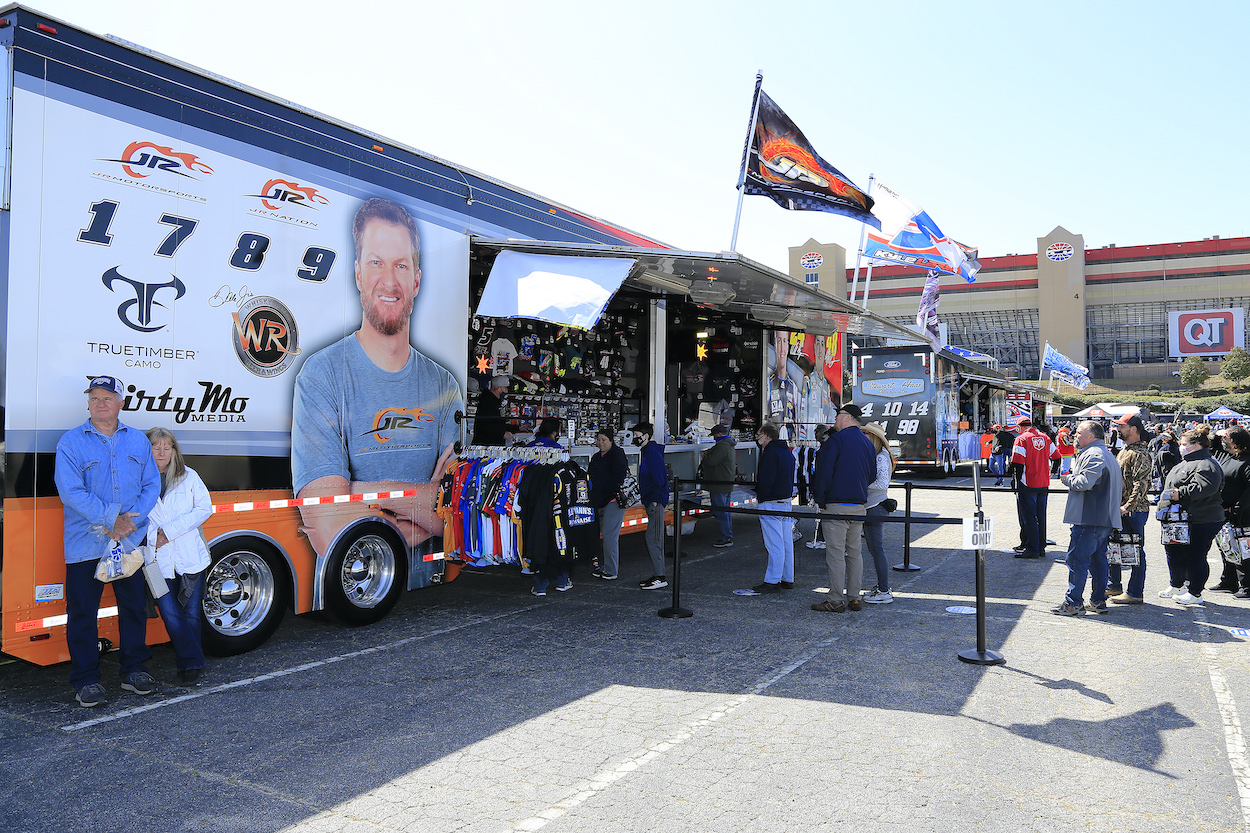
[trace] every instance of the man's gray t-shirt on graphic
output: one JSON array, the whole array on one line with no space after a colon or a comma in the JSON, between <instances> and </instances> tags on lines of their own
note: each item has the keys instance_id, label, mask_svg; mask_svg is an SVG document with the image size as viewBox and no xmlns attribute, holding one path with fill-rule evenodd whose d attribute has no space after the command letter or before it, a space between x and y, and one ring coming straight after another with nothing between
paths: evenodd
<instances>
[{"instance_id":1,"label":"man's gray t-shirt on graphic","mask_svg":"<svg viewBox=\"0 0 1250 833\"><path fill-rule=\"evenodd\" d=\"M292 470L294 491L296 495L310 482L324 476L340 476L352 481L398 480L417 484L430 481L442 450L461 436L453 415L464 406L454 377L445 369L412 348L405 368L393 373L375 366L353 333L309 357L296 378L292 421Z\"/></svg>"}]
</instances>

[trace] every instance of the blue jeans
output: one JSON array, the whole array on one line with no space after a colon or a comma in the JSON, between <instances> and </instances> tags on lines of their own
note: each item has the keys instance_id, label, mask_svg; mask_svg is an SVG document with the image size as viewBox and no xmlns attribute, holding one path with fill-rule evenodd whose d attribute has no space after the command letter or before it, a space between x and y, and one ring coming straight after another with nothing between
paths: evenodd
<instances>
[{"instance_id":1,"label":"blue jeans","mask_svg":"<svg viewBox=\"0 0 1250 833\"><path fill-rule=\"evenodd\" d=\"M1143 544L1139 565L1130 567L1130 575L1126 592L1130 596L1137 598L1143 598L1145 582L1146 559ZM1143 536L1149 511L1131 512L1124 516L1133 532ZM1118 589L1122 587L1122 566L1118 565L1110 565L1109 582L1109 589Z\"/></svg>"},{"instance_id":2,"label":"blue jeans","mask_svg":"<svg viewBox=\"0 0 1250 833\"><path fill-rule=\"evenodd\" d=\"M781 581L794 582L793 521L791 517L759 515L768 559L764 582L775 583ZM773 501L766 501L758 504L758 509L779 511L792 509L792 500L782 499Z\"/></svg>"},{"instance_id":3,"label":"blue jeans","mask_svg":"<svg viewBox=\"0 0 1250 833\"><path fill-rule=\"evenodd\" d=\"M1188 590L1192 596L1200 596L1209 577L1208 551L1216 535L1223 524L1219 521L1208 523L1190 523L1190 535L1191 543L1187 545L1165 545L1171 587L1180 588L1188 581Z\"/></svg>"},{"instance_id":4,"label":"blue jeans","mask_svg":"<svg viewBox=\"0 0 1250 833\"><path fill-rule=\"evenodd\" d=\"M185 607L179 601L181 578L165 580L170 591L155 601L176 654L176 667L178 671L204 668L206 663L201 641L201 613L204 577L201 573Z\"/></svg>"},{"instance_id":5,"label":"blue jeans","mask_svg":"<svg viewBox=\"0 0 1250 833\"><path fill-rule=\"evenodd\" d=\"M1111 528L1085 525L1072 525L1066 561L1069 571L1069 583L1064 602L1075 607L1082 607L1087 577L1092 576L1090 600L1094 605L1105 601L1109 569L1107 549Z\"/></svg>"},{"instance_id":6,"label":"blue jeans","mask_svg":"<svg viewBox=\"0 0 1250 833\"><path fill-rule=\"evenodd\" d=\"M879 504L866 509L866 518L863 524L863 536L872 559L878 589L883 592L890 592L889 577L889 568L884 546L884 523L874 522L874 518L886 517L889 513Z\"/></svg>"},{"instance_id":7,"label":"blue jeans","mask_svg":"<svg viewBox=\"0 0 1250 833\"><path fill-rule=\"evenodd\" d=\"M989 459L989 472L999 478L1001 478L1007 474L1007 454L993 454Z\"/></svg>"},{"instance_id":8,"label":"blue jeans","mask_svg":"<svg viewBox=\"0 0 1250 833\"><path fill-rule=\"evenodd\" d=\"M709 493L710 503L713 508L712 512L717 521L721 537L725 540L733 540L732 515L727 512L718 512L715 507L730 507L732 493Z\"/></svg>"},{"instance_id":9,"label":"blue jeans","mask_svg":"<svg viewBox=\"0 0 1250 833\"><path fill-rule=\"evenodd\" d=\"M1027 552L1040 553L1045 552L1046 532L1046 518L1048 499L1047 488L1032 488L1021 485L1017 492L1017 500L1018 518L1022 533L1023 543Z\"/></svg>"},{"instance_id":10,"label":"blue jeans","mask_svg":"<svg viewBox=\"0 0 1250 833\"><path fill-rule=\"evenodd\" d=\"M533 576L534 580L534 587L536 591L542 593L546 592L552 579L537 573ZM555 575L555 583L557 587L569 584L569 573L565 571Z\"/></svg>"},{"instance_id":11,"label":"blue jeans","mask_svg":"<svg viewBox=\"0 0 1250 833\"><path fill-rule=\"evenodd\" d=\"M66 580L65 584L67 619L66 637L71 659L70 681L75 690L99 681L98 614L104 585L94 578L98 560L66 564ZM145 664L152 656L146 642L147 624L145 579L140 571L129 577L111 582L118 608L118 624L120 635L120 670L123 681L133 673L146 671Z\"/></svg>"}]
</instances>

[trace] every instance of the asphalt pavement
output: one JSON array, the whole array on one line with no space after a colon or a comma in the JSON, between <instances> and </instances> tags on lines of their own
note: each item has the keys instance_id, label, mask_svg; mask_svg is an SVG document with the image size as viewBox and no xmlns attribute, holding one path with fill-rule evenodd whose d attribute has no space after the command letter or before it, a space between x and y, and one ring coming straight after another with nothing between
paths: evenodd
<instances>
[{"instance_id":1,"label":"asphalt pavement","mask_svg":"<svg viewBox=\"0 0 1250 833\"><path fill-rule=\"evenodd\" d=\"M467 571L449 585L405 594L393 614L377 625L349 630L314 616L288 617L273 640L251 654L213 660L200 687L178 687L168 646L157 647L150 669L163 686L149 698L118 690L116 653L104 657L108 705L87 711L73 702L66 666L40 668L13 660L0 666L0 827L7 831L662 831L1196 831L1247 831L1250 783L1242 721L1250 702L1250 602L1210 593L1203 609L1187 609L1156 597L1167 577L1155 521L1147 525L1147 603L1072 619L1049 614L1066 589L1067 569L1050 558L1024 561L1004 551L1017 542L1013 496L987 491L984 509L995 521L996 548L987 554L987 646L1005 655L1002 666L965 665L956 655L977 645L975 616L949 610L974 606L974 555L961 549L961 527L917 524L912 529L913 572L890 572L895 603L837 614L810 611L827 583L824 553L796 544L796 589L758 597L732 593L762 581L765 558L757 519L736 517L734 547L714 549L715 523L707 517L683 540L682 603L694 616L671 620L655 614L672 603L671 590L641 591L636 584L651 572L640 534L622 537L622 578L608 583L575 573L573 590L534 599L525 579L509 568ZM974 511L970 492L916 490L916 514L964 518ZM1049 535L1065 547L1064 495L1050 496ZM885 536L895 564L902 563L902 525L890 525Z\"/></svg>"}]
</instances>

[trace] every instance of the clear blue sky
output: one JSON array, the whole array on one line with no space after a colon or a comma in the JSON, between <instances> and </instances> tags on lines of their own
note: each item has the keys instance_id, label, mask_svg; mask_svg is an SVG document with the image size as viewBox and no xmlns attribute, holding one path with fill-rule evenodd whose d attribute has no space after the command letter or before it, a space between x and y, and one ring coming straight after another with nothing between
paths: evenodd
<instances>
[{"instance_id":1,"label":"clear blue sky","mask_svg":"<svg viewBox=\"0 0 1250 833\"><path fill-rule=\"evenodd\" d=\"M97 33L108 32L685 249L720 251L729 246L736 200L735 188L755 73L827 160L864 188L870 173L928 211L945 232L989 256L1036 251L1036 239L1060 224L1096 247L1250 235L1246 209L1250 4L1135 2L798 2L787 4L638 0L624 5L575 2L297 2L262 0L238 4L71 0L36 0L34 8ZM852 263L861 226L840 216L782 210L764 197L748 197L745 203L737 251L784 271L789 247L813 238L846 246Z\"/></svg>"}]
</instances>

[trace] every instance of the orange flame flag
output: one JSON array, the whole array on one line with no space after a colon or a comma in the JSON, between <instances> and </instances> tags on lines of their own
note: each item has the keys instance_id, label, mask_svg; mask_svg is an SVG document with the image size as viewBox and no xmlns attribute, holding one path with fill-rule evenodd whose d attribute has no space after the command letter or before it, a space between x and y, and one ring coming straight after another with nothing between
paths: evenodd
<instances>
[{"instance_id":1,"label":"orange flame flag","mask_svg":"<svg viewBox=\"0 0 1250 833\"><path fill-rule=\"evenodd\" d=\"M744 193L767 196L782 207L791 210L814 210L842 214L879 229L881 222L870 213L874 200L818 154L801 131L769 96L757 88L755 115L744 161Z\"/></svg>"}]
</instances>

